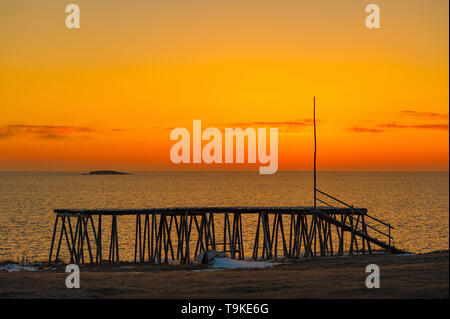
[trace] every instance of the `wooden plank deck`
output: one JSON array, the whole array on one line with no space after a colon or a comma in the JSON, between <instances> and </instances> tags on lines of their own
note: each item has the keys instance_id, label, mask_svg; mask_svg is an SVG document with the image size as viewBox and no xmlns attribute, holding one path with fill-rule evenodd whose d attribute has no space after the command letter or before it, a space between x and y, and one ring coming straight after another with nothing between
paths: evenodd
<instances>
[{"instance_id":1,"label":"wooden plank deck","mask_svg":"<svg viewBox=\"0 0 450 319\"><path fill-rule=\"evenodd\" d=\"M200 215L204 213L217 213L221 214L226 213L253 214L265 213L276 214L293 214L291 213L310 215L315 214L315 208L311 206L296 206L274 207L249 207L245 206L223 207L213 207L178 207L156 208L117 209L55 209L54 212L58 214L71 215L125 215L148 214L182 215L188 214L189 215ZM316 210L322 213L343 215L347 214L360 215L367 215L367 208L330 207L324 206L318 206Z\"/></svg>"}]
</instances>

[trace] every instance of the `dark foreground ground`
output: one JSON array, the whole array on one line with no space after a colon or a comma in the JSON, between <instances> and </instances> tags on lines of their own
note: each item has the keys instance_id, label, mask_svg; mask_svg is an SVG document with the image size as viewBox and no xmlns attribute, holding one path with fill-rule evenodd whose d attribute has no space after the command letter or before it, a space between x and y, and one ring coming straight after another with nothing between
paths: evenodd
<instances>
[{"instance_id":1,"label":"dark foreground ground","mask_svg":"<svg viewBox=\"0 0 450 319\"><path fill-rule=\"evenodd\" d=\"M65 285L66 274L63 265L51 270L10 272L0 271L0 298L449 298L449 255L447 251L426 254L395 256L384 255L326 258L319 258L312 260L293 261L270 268L225 270L219 271L196 271L206 269L201 266L192 266L136 265L81 267L81 289L67 289ZM365 269L367 265L374 263L380 267L380 277L381 287L377 289L367 289L365 285L366 274Z\"/></svg>"}]
</instances>

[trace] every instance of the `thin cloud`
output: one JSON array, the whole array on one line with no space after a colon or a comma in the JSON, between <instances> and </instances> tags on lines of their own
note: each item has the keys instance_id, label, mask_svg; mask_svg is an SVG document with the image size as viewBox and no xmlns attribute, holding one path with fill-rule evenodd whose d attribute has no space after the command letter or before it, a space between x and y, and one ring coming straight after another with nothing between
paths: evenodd
<instances>
[{"instance_id":1,"label":"thin cloud","mask_svg":"<svg viewBox=\"0 0 450 319\"><path fill-rule=\"evenodd\" d=\"M0 139L5 139L13 137L18 137L22 136L53 140L58 139L65 139L73 137L88 137L92 134L110 132L120 132L124 130L118 129L101 130L89 127L83 126L52 125L40 125L18 124L10 125L0 126Z\"/></svg>"},{"instance_id":2,"label":"thin cloud","mask_svg":"<svg viewBox=\"0 0 450 319\"><path fill-rule=\"evenodd\" d=\"M36 136L37 138L44 139L52 140L59 139L66 139L69 137L65 135L51 134L46 134L44 135L40 135Z\"/></svg>"},{"instance_id":3,"label":"thin cloud","mask_svg":"<svg viewBox=\"0 0 450 319\"><path fill-rule=\"evenodd\" d=\"M313 120L311 119L303 119L303 120L281 121L263 121L243 122L239 122L224 124L219 124L219 126L226 126L228 125L232 127L245 126L245 127L258 126L309 126L313 125Z\"/></svg>"},{"instance_id":4,"label":"thin cloud","mask_svg":"<svg viewBox=\"0 0 450 319\"><path fill-rule=\"evenodd\" d=\"M291 132L299 129L305 127L309 127L313 126L313 119L301 119L303 120L279 121L259 121L239 122L221 123L217 123L210 125L204 125L202 122L202 128L212 127L216 127L222 131L226 128L241 128L243 129L251 127L256 128L268 128L266 127L274 128L278 128L280 132ZM165 129L171 131L176 127L166 127ZM316 125L325 121L320 120L316 120Z\"/></svg>"},{"instance_id":5,"label":"thin cloud","mask_svg":"<svg viewBox=\"0 0 450 319\"><path fill-rule=\"evenodd\" d=\"M440 130L449 130L449 124L441 124L443 123L437 124L406 124L408 125L402 124L391 123L388 123L384 124L378 124L377 127L385 128L398 129L419 129Z\"/></svg>"},{"instance_id":6,"label":"thin cloud","mask_svg":"<svg viewBox=\"0 0 450 319\"><path fill-rule=\"evenodd\" d=\"M377 124L373 126L369 127L352 127L347 129L350 131L362 133L381 133L385 132L389 130L416 129L423 130L428 130L449 131L449 124L413 124L409 125L405 124L387 123L383 123L381 124Z\"/></svg>"},{"instance_id":7,"label":"thin cloud","mask_svg":"<svg viewBox=\"0 0 450 319\"><path fill-rule=\"evenodd\" d=\"M434 119L449 119L449 114L445 114L429 112L424 112L408 110L403 110L399 112L401 115L411 117L427 118Z\"/></svg>"},{"instance_id":8,"label":"thin cloud","mask_svg":"<svg viewBox=\"0 0 450 319\"><path fill-rule=\"evenodd\" d=\"M348 129L351 131L363 133L380 133L384 132L384 130L373 128L354 127Z\"/></svg>"},{"instance_id":9,"label":"thin cloud","mask_svg":"<svg viewBox=\"0 0 450 319\"><path fill-rule=\"evenodd\" d=\"M292 131L306 127L310 127L313 126L313 119L301 119L303 120L279 121L261 121L243 122L225 123L215 124L215 126L225 128L229 127L234 128L239 127L243 128L252 127L266 127L279 128L280 131ZM317 119L315 123L320 123ZM319 121L322 122L324 121Z\"/></svg>"},{"instance_id":10,"label":"thin cloud","mask_svg":"<svg viewBox=\"0 0 450 319\"><path fill-rule=\"evenodd\" d=\"M362 126L359 125L348 128L349 131L365 133L380 133L388 131L397 130L413 129L420 130L424 130L449 131L449 115L447 114L429 112L425 112L409 110L403 110L398 112L405 120L398 122L388 122L382 123L371 120L360 121L366 124ZM415 117L416 121L413 120Z\"/></svg>"}]
</instances>

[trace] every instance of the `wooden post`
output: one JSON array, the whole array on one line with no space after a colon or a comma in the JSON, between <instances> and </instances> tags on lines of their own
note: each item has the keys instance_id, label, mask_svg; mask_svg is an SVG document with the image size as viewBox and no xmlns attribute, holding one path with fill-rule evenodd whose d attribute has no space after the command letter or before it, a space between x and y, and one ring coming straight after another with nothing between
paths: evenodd
<instances>
[{"instance_id":1,"label":"wooden post","mask_svg":"<svg viewBox=\"0 0 450 319\"><path fill-rule=\"evenodd\" d=\"M102 264L102 230L101 226L102 222L102 217L100 213L98 216L98 229L97 233L98 241L98 253L99 263Z\"/></svg>"},{"instance_id":2,"label":"wooden post","mask_svg":"<svg viewBox=\"0 0 450 319\"><path fill-rule=\"evenodd\" d=\"M190 261L189 243L190 239L190 227L188 224L188 215L186 211L185 214L185 238L186 242L185 247L186 254L185 252L186 263L189 263Z\"/></svg>"},{"instance_id":3,"label":"wooden post","mask_svg":"<svg viewBox=\"0 0 450 319\"><path fill-rule=\"evenodd\" d=\"M313 116L314 136L314 208L315 210L317 205L316 182L316 165L317 151L317 147L316 128L315 107L315 95L313 98Z\"/></svg>"},{"instance_id":4,"label":"wooden post","mask_svg":"<svg viewBox=\"0 0 450 319\"><path fill-rule=\"evenodd\" d=\"M239 241L240 245L239 251L240 259L244 259L245 258L244 251L243 235L242 226L242 217L240 213L239 213L238 217L239 221L239 231L240 237Z\"/></svg>"},{"instance_id":5,"label":"wooden post","mask_svg":"<svg viewBox=\"0 0 450 319\"><path fill-rule=\"evenodd\" d=\"M89 221L91 226L94 239L96 247L96 259L95 263L98 263L99 246L97 233L95 227L93 219L91 214L89 214L86 218L87 228L89 223Z\"/></svg>"},{"instance_id":6,"label":"wooden post","mask_svg":"<svg viewBox=\"0 0 450 319\"><path fill-rule=\"evenodd\" d=\"M54 226L52 239L51 244L49 256L49 263L51 263L52 255L54 244L56 233L57 227L59 216L59 214L56 214L56 216Z\"/></svg>"},{"instance_id":7,"label":"wooden post","mask_svg":"<svg viewBox=\"0 0 450 319\"><path fill-rule=\"evenodd\" d=\"M110 243L109 256L108 261L111 262L114 260L115 249L114 247L115 243L114 238L114 230L115 232L114 225L114 219L112 216L111 221L111 226Z\"/></svg>"},{"instance_id":8,"label":"wooden post","mask_svg":"<svg viewBox=\"0 0 450 319\"><path fill-rule=\"evenodd\" d=\"M255 260L257 260L258 256L259 236L260 229L260 225L261 213L258 213L258 218L257 227L255 235L255 239L254 244L252 258Z\"/></svg>"},{"instance_id":9,"label":"wooden post","mask_svg":"<svg viewBox=\"0 0 450 319\"><path fill-rule=\"evenodd\" d=\"M63 235L63 228L61 224L61 227L61 229L59 237L58 245L56 254L55 259L57 261L59 257L61 243ZM64 214L62 217L61 215L61 223L62 225L64 223L65 218Z\"/></svg>"},{"instance_id":10,"label":"wooden post","mask_svg":"<svg viewBox=\"0 0 450 319\"><path fill-rule=\"evenodd\" d=\"M224 214L223 231L223 252L226 253L227 235L226 237L227 227L227 222L226 224L228 213L225 212Z\"/></svg>"},{"instance_id":11,"label":"wooden post","mask_svg":"<svg viewBox=\"0 0 450 319\"><path fill-rule=\"evenodd\" d=\"M134 260L135 264L137 261L137 255L138 237L138 229L140 222L140 213L136 214L135 235L135 245Z\"/></svg>"},{"instance_id":12,"label":"wooden post","mask_svg":"<svg viewBox=\"0 0 450 319\"><path fill-rule=\"evenodd\" d=\"M263 225L264 243L264 250L268 259L272 259L273 258L270 244L270 233L268 214L266 213L262 215L264 216L263 217L262 221ZM264 258L264 251L263 253L263 260Z\"/></svg>"},{"instance_id":13,"label":"wooden post","mask_svg":"<svg viewBox=\"0 0 450 319\"><path fill-rule=\"evenodd\" d=\"M209 222L210 231L212 235L212 239L211 237L212 243L212 249L215 250L216 250L215 230L214 219L214 213L210 213Z\"/></svg>"},{"instance_id":14,"label":"wooden post","mask_svg":"<svg viewBox=\"0 0 450 319\"><path fill-rule=\"evenodd\" d=\"M283 224L282 214L280 212L279 217L279 224L280 228L283 247L284 257L287 258L288 258L289 254L287 248L285 237L284 229Z\"/></svg>"},{"instance_id":15,"label":"wooden post","mask_svg":"<svg viewBox=\"0 0 450 319\"><path fill-rule=\"evenodd\" d=\"M388 224L388 228L389 242L389 248L388 252L390 255L391 251L391 226L392 225Z\"/></svg>"},{"instance_id":16,"label":"wooden post","mask_svg":"<svg viewBox=\"0 0 450 319\"><path fill-rule=\"evenodd\" d=\"M155 213L152 213L151 238L151 258L150 260L153 264L155 261L155 252L156 248L155 245L155 241L157 244L156 237L156 217Z\"/></svg>"}]
</instances>

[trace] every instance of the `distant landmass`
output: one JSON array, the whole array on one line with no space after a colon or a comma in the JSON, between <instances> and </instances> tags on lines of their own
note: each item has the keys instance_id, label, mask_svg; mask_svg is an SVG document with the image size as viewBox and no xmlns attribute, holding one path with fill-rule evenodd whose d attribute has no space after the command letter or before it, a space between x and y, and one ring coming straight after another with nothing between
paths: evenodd
<instances>
[{"instance_id":1,"label":"distant landmass","mask_svg":"<svg viewBox=\"0 0 450 319\"><path fill-rule=\"evenodd\" d=\"M108 170L100 170L96 171L92 171L87 174L82 174L85 175L131 175L131 174L123 172L114 171Z\"/></svg>"}]
</instances>

